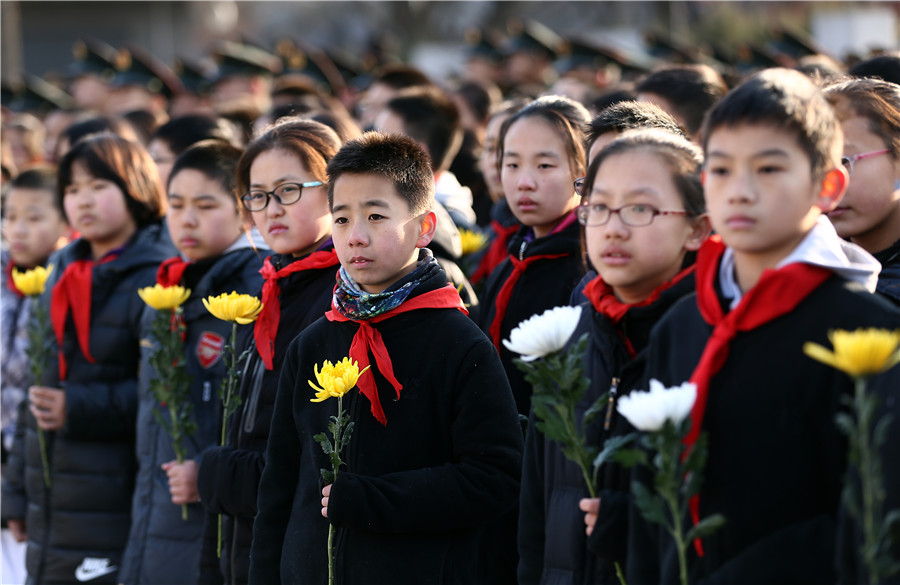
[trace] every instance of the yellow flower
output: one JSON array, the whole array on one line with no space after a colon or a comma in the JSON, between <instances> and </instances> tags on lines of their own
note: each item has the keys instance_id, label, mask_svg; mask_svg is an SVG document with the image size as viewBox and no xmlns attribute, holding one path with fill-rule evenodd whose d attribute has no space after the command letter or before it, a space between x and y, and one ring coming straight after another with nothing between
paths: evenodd
<instances>
[{"instance_id":1,"label":"yellow flower","mask_svg":"<svg viewBox=\"0 0 900 585\"><path fill-rule=\"evenodd\" d=\"M165 287L157 283L153 286L139 289L138 294L145 303L154 309L160 311L174 309L183 304L190 296L192 290L179 286L175 286Z\"/></svg>"},{"instance_id":2,"label":"yellow flower","mask_svg":"<svg viewBox=\"0 0 900 585\"><path fill-rule=\"evenodd\" d=\"M234 291L228 294L224 293L217 296L211 296L203 299L202 302L209 312L219 319L228 322L235 322L242 325L254 322L262 309L261 301L256 297L245 294L239 294Z\"/></svg>"},{"instance_id":3,"label":"yellow flower","mask_svg":"<svg viewBox=\"0 0 900 585\"><path fill-rule=\"evenodd\" d=\"M804 344L804 352L810 357L844 372L852 377L865 377L888 370L900 361L900 330L890 331L883 329L870 328L868 329L859 329L854 332L839 330L830 331L828 335L834 348L833 352L817 344L810 342Z\"/></svg>"},{"instance_id":4,"label":"yellow flower","mask_svg":"<svg viewBox=\"0 0 900 585\"><path fill-rule=\"evenodd\" d=\"M462 249L462 255L466 255L477 252L483 248L484 248L488 241L486 234L466 229L460 229L459 231L461 239Z\"/></svg>"},{"instance_id":5,"label":"yellow flower","mask_svg":"<svg viewBox=\"0 0 900 585\"><path fill-rule=\"evenodd\" d=\"M12 269L12 276L15 287L23 294L27 296L36 296L42 294L45 289L46 282L53 269L52 264L46 268L42 266L38 266L32 269L21 272L17 269Z\"/></svg>"},{"instance_id":6,"label":"yellow flower","mask_svg":"<svg viewBox=\"0 0 900 585\"><path fill-rule=\"evenodd\" d=\"M346 357L334 364L325 359L320 371L316 365L314 371L319 387L311 381L307 381L316 392L316 397L310 402L321 402L331 397L341 397L356 385L359 378L369 367L359 371L357 362Z\"/></svg>"}]
</instances>

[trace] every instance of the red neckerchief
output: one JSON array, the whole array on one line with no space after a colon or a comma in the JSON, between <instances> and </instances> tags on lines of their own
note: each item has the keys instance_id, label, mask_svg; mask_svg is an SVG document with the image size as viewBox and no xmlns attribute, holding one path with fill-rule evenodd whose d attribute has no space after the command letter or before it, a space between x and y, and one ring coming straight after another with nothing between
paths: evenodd
<instances>
[{"instance_id":1,"label":"red neckerchief","mask_svg":"<svg viewBox=\"0 0 900 585\"><path fill-rule=\"evenodd\" d=\"M583 292L597 312L606 316L614 326L619 324L625 317L630 309L640 307L650 306L657 301L662 293L676 284L695 270L695 264L681 271L672 278L653 290L650 296L643 301L631 304L621 302L616 297L611 286L604 282L599 275L590 281L585 287ZM629 356L633 359L637 353L629 339L622 335Z\"/></svg>"},{"instance_id":2,"label":"red neckerchief","mask_svg":"<svg viewBox=\"0 0 900 585\"><path fill-rule=\"evenodd\" d=\"M385 346L380 332L371 325L399 314L420 309L440 309L444 308L457 309L465 314L469 314L456 288L449 284L444 287L421 294L405 301L397 307L370 319L358 321L340 314L332 303L332 309L324 314L328 320L338 322L352 321L359 324L359 328L353 338L349 352L349 357L357 362L360 370L370 365L369 353L373 354L379 372L394 388L399 399L402 386L394 375L391 358ZM380 401L372 370L361 376L357 383L361 393L369 399L373 416L384 426L387 422Z\"/></svg>"},{"instance_id":3,"label":"red neckerchief","mask_svg":"<svg viewBox=\"0 0 900 585\"><path fill-rule=\"evenodd\" d=\"M179 256L175 256L164 260L159 267L156 276L156 282L164 287L176 286L180 284L186 269L193 262L184 260Z\"/></svg>"},{"instance_id":4,"label":"red neckerchief","mask_svg":"<svg viewBox=\"0 0 900 585\"><path fill-rule=\"evenodd\" d=\"M11 261L6 267L6 275L7 285L10 291L12 291L18 298L22 298L25 296L16 286L13 278L12 277L12 272L15 267L13 265Z\"/></svg>"},{"instance_id":5,"label":"red neckerchief","mask_svg":"<svg viewBox=\"0 0 900 585\"><path fill-rule=\"evenodd\" d=\"M700 434L708 396L710 380L721 368L727 360L729 344L739 332L752 330L790 312L813 291L832 275L832 271L823 267L802 263L792 263L778 269L768 269L763 272L757 284L747 291L736 308L724 314L715 286L718 277L719 265L726 248L719 236L713 236L700 247L697 258L696 295L699 310L704 320L714 328L705 346L699 362L690 378L697 387L697 397L691 412L691 427L683 442L686 447L683 457L687 456ZM699 523L699 494L689 500L689 507L694 524ZM695 539L694 544L699 556L703 556L701 540Z\"/></svg>"},{"instance_id":6,"label":"red neckerchief","mask_svg":"<svg viewBox=\"0 0 900 585\"><path fill-rule=\"evenodd\" d=\"M499 290L495 300L495 313L489 329L489 335L497 350L501 352L501 326L505 316L509 301L516 283L527 267L537 261L565 257L572 253L560 253L554 254L536 255L520 260L510 253L509 258L513 266L513 270ZM562 220L548 235L552 235L561 231L570 225L575 221L575 214L573 210L565 216Z\"/></svg>"},{"instance_id":7,"label":"red neckerchief","mask_svg":"<svg viewBox=\"0 0 900 585\"><path fill-rule=\"evenodd\" d=\"M516 224L504 227L498 220L491 220L490 225L495 234L495 236L488 249L482 257L476 269L473 273L470 279L471 284L475 284L488 277L493 270L506 258L508 254L507 250L509 239L519 229L520 225Z\"/></svg>"},{"instance_id":8,"label":"red neckerchief","mask_svg":"<svg viewBox=\"0 0 900 585\"><path fill-rule=\"evenodd\" d=\"M71 311L79 346L88 363L96 363L90 352L90 326L92 282L92 271L95 266L111 261L118 257L119 253L110 253L97 262L90 260L77 260L68 265L52 290L50 311L52 324L59 349L59 380L64 381L67 375L67 365L63 351L63 342L68 314Z\"/></svg>"},{"instance_id":9,"label":"red neckerchief","mask_svg":"<svg viewBox=\"0 0 900 585\"><path fill-rule=\"evenodd\" d=\"M262 300L263 308L254 325L254 337L259 354L264 363L267 370L273 370L274 345L280 319L280 304L279 297L280 293L279 280L291 274L304 270L325 268L338 265L339 261L335 249L325 251L316 251L304 258L293 262L279 270L275 269L269 257L265 259L262 267L259 271L264 280L262 291Z\"/></svg>"}]
</instances>

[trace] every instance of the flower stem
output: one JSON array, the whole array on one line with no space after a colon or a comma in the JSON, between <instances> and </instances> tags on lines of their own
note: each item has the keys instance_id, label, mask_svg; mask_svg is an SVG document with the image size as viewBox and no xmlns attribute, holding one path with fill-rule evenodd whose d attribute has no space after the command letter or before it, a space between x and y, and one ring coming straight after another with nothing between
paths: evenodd
<instances>
[{"instance_id":1,"label":"flower stem","mask_svg":"<svg viewBox=\"0 0 900 585\"><path fill-rule=\"evenodd\" d=\"M39 444L41 455L43 471L43 475L45 486L49 488L51 485L51 481L49 471L49 464L47 452L46 439L44 429L38 426L37 429Z\"/></svg>"},{"instance_id":2,"label":"flower stem","mask_svg":"<svg viewBox=\"0 0 900 585\"><path fill-rule=\"evenodd\" d=\"M223 414L221 429L220 446L225 446L227 430L227 422L230 415L230 411L234 379L232 373L236 371L237 363L236 343L237 331L237 324L235 321L232 325L230 345L230 362L227 367L225 394L222 406ZM223 543L222 529L223 521L221 512L217 519L217 557L221 558Z\"/></svg>"},{"instance_id":3,"label":"flower stem","mask_svg":"<svg viewBox=\"0 0 900 585\"><path fill-rule=\"evenodd\" d=\"M870 441L872 421L870 415L874 410L867 407L866 384L866 377L856 377L855 382L854 407L857 415L857 435L859 458L860 484L862 499L862 524L864 540L863 551L864 561L869 574L869 583L874 584L881 580L876 561L878 538L875 515L877 511L877 485L873 446Z\"/></svg>"}]
</instances>

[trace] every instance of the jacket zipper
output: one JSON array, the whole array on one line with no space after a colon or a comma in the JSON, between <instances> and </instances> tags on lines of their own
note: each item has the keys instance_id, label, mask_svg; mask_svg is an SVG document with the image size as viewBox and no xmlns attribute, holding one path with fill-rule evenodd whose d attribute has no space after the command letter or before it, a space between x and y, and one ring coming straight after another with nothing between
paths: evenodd
<instances>
[{"instance_id":1,"label":"jacket zipper","mask_svg":"<svg viewBox=\"0 0 900 585\"><path fill-rule=\"evenodd\" d=\"M604 431L609 431L611 424L611 420L613 409L616 399L617 391L620 378L614 376L611 380L611 385L608 394L608 404L605 416L604 425Z\"/></svg>"}]
</instances>

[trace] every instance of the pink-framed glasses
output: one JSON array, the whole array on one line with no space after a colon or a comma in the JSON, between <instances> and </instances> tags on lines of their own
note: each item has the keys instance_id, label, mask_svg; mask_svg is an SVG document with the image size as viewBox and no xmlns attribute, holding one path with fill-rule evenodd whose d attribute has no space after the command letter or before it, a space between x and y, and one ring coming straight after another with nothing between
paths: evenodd
<instances>
[{"instance_id":1,"label":"pink-framed glasses","mask_svg":"<svg viewBox=\"0 0 900 585\"><path fill-rule=\"evenodd\" d=\"M871 152L841 157L841 163L847 170L849 175L852 175L855 162L867 158L889 153L891 149L882 149L884 150L873 151Z\"/></svg>"}]
</instances>

